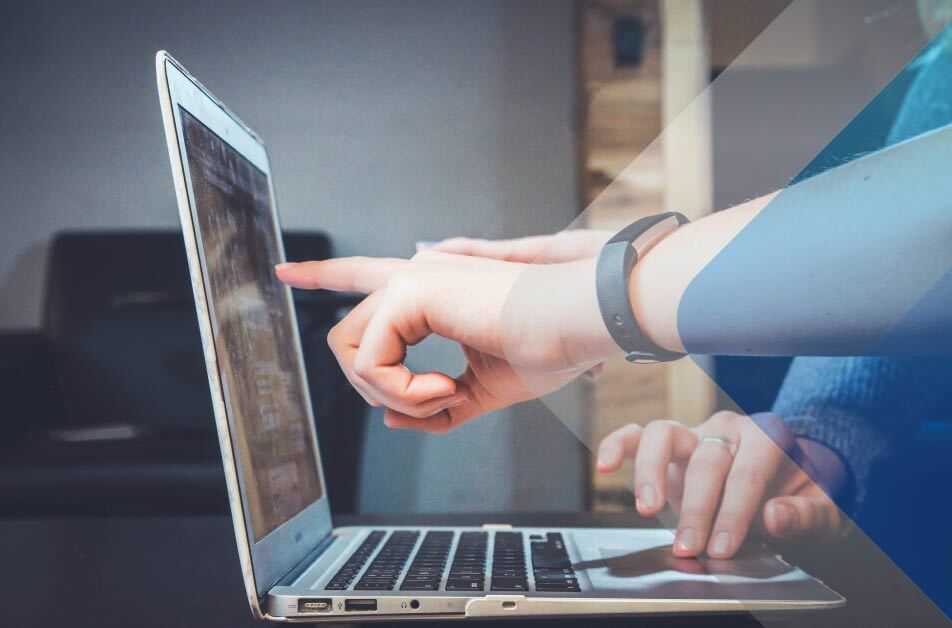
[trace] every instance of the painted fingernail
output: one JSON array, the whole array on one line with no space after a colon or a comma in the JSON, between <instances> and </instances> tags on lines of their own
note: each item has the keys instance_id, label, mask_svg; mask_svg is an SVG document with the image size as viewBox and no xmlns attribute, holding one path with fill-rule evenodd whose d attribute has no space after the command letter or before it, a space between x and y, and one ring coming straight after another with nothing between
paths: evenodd
<instances>
[{"instance_id":1,"label":"painted fingernail","mask_svg":"<svg viewBox=\"0 0 952 628\"><path fill-rule=\"evenodd\" d=\"M695 553L697 550L697 533L691 528L684 528L679 534L675 542L678 550L685 553Z\"/></svg>"},{"instance_id":2,"label":"painted fingernail","mask_svg":"<svg viewBox=\"0 0 952 628\"><path fill-rule=\"evenodd\" d=\"M643 506L648 509L653 509L657 503L657 493L654 487L649 484L644 484L639 492L638 499Z\"/></svg>"},{"instance_id":3,"label":"painted fingernail","mask_svg":"<svg viewBox=\"0 0 952 628\"><path fill-rule=\"evenodd\" d=\"M717 533L711 546L711 554L715 556L725 556L730 553L732 546L731 534L724 530L723 532Z\"/></svg>"}]
</instances>

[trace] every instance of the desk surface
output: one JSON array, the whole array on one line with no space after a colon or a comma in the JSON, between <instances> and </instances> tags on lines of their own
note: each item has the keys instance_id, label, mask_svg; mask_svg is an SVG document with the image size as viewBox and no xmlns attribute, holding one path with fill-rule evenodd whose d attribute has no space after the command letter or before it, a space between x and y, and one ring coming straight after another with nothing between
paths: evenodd
<instances>
[{"instance_id":1,"label":"desk surface","mask_svg":"<svg viewBox=\"0 0 952 628\"><path fill-rule=\"evenodd\" d=\"M47 626L146 627L220 627L262 626L252 619L244 597L230 521L224 517L156 518L99 518L0 520L0 586L0 626L43 628ZM899 571L860 535L851 535L835 546L821 551L790 547L784 554L848 597L846 609L795 616L782 620L760 621L748 616L726 617L635 618L505 621L505 625L559 626L747 626L772 625L821 627L828 626L918 626L945 625L946 620ZM547 513L536 515L406 515L341 517L337 525L425 525L434 523L468 526L492 521L549 526L650 526L650 522L628 515ZM425 626L461 625L457 622L429 623Z\"/></svg>"}]
</instances>

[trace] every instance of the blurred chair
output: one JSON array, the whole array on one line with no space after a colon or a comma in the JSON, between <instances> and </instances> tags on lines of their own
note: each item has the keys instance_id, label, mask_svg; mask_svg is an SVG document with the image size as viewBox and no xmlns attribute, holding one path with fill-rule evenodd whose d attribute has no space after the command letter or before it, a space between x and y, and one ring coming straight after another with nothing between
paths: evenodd
<instances>
[{"instance_id":1,"label":"blurred chair","mask_svg":"<svg viewBox=\"0 0 952 628\"><path fill-rule=\"evenodd\" d=\"M125 514L206 514L226 512L223 476L183 243L179 232L88 232L59 234L51 243L42 331L0 335L0 393L7 404L6 437L0 447L0 513L20 515ZM357 468L364 427L363 402L345 381L324 339L342 307L354 304L353 296L314 292L294 295L321 443L335 443L321 450L331 504L337 512L353 512L357 500ZM324 259L331 255L330 239L319 233L285 234L288 259Z\"/></svg>"}]
</instances>

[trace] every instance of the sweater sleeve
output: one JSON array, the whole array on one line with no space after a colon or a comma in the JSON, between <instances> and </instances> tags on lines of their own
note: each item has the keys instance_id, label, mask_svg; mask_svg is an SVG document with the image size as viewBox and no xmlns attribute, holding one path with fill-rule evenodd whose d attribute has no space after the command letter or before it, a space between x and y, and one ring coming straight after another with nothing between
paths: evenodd
<instances>
[{"instance_id":1,"label":"sweater sleeve","mask_svg":"<svg viewBox=\"0 0 952 628\"><path fill-rule=\"evenodd\" d=\"M853 488L849 503L838 504L847 512L854 512L861 506L867 492L870 469L877 460L885 456L920 427L922 423L937 416L952 377L952 358L897 358L875 357L821 358L796 358L780 390L773 411L783 417L795 434L824 444L839 454L850 470Z\"/></svg>"}]
</instances>

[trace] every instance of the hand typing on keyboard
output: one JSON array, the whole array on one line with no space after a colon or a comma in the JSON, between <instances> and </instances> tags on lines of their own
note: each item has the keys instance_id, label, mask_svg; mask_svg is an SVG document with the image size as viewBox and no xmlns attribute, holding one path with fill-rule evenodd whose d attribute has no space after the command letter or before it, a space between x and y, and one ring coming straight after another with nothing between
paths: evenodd
<instances>
[{"instance_id":1,"label":"hand typing on keyboard","mask_svg":"<svg viewBox=\"0 0 952 628\"><path fill-rule=\"evenodd\" d=\"M644 516L657 516L668 504L681 514L672 551L679 557L689 557L706 552L713 558L727 558L734 555L752 527L762 530L773 539L805 535L832 536L843 526L843 516L827 492L837 491L844 484L845 468L837 454L819 443L795 437L779 417L767 413L748 417L731 412L719 412L693 430L675 421L654 421L643 427L631 423L602 440L598 451L599 471L605 473L617 471L627 457L634 459L634 485L637 511Z\"/></svg>"}]
</instances>

